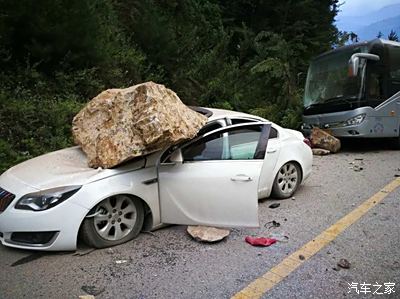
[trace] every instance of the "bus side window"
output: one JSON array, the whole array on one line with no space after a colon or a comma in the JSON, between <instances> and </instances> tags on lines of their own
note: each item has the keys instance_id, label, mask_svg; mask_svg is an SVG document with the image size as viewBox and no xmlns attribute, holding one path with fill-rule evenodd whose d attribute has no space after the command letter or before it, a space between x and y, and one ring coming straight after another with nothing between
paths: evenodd
<instances>
[{"instance_id":1,"label":"bus side window","mask_svg":"<svg viewBox=\"0 0 400 299\"><path fill-rule=\"evenodd\" d=\"M400 91L400 47L396 46L390 46L389 49L389 58L390 76L390 80L391 82L389 90L389 97L396 93L396 92Z\"/></svg>"},{"instance_id":2,"label":"bus side window","mask_svg":"<svg viewBox=\"0 0 400 299\"><path fill-rule=\"evenodd\" d=\"M382 77L382 76L376 73L371 73L370 78L369 87L368 89L369 93L369 97L373 99L379 99L381 98L383 94Z\"/></svg>"}]
</instances>

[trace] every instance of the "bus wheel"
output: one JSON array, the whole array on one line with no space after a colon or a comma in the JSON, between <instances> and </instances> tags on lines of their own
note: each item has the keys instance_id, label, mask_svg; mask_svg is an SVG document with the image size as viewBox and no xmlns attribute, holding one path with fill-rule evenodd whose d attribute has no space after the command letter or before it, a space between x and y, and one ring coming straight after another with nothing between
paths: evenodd
<instances>
[{"instance_id":1,"label":"bus wheel","mask_svg":"<svg viewBox=\"0 0 400 299\"><path fill-rule=\"evenodd\" d=\"M399 136L395 138L394 137L392 144L393 144L393 148L396 150L400 150L400 136Z\"/></svg>"}]
</instances>

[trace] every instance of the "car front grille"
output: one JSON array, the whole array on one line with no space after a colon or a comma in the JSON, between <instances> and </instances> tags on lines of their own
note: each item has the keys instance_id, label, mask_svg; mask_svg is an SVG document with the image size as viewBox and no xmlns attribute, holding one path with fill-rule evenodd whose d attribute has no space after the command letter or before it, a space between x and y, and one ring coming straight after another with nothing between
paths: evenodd
<instances>
[{"instance_id":1,"label":"car front grille","mask_svg":"<svg viewBox=\"0 0 400 299\"><path fill-rule=\"evenodd\" d=\"M15 195L7 191L0 187L0 212L6 211L5 210L14 199L15 197Z\"/></svg>"}]
</instances>

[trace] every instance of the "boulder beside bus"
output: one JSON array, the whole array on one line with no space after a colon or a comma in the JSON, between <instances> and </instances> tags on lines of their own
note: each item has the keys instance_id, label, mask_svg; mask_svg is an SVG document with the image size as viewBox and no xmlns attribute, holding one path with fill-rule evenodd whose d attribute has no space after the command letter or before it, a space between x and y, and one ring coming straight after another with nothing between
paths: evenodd
<instances>
[{"instance_id":1,"label":"boulder beside bus","mask_svg":"<svg viewBox=\"0 0 400 299\"><path fill-rule=\"evenodd\" d=\"M336 153L340 150L341 146L341 141L323 130L318 128L313 128L310 137L311 142L313 146L313 147L318 148L324 149L329 151L332 153Z\"/></svg>"},{"instance_id":2,"label":"boulder beside bus","mask_svg":"<svg viewBox=\"0 0 400 299\"><path fill-rule=\"evenodd\" d=\"M207 118L185 106L174 92L162 85L151 82L147 82L124 89L110 89L102 92L94 98L74 117L72 130L75 143L81 146L88 157L88 163L90 167L110 168L130 159L163 149L167 146L175 144L183 140L195 137L200 129L206 123Z\"/></svg>"}]
</instances>

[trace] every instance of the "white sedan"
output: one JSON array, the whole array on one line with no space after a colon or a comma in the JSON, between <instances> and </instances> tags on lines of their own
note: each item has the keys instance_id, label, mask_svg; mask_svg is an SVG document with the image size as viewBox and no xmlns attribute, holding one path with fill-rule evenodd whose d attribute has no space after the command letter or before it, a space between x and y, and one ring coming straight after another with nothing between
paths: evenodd
<instances>
[{"instance_id":1,"label":"white sedan","mask_svg":"<svg viewBox=\"0 0 400 299\"><path fill-rule=\"evenodd\" d=\"M208 122L194 139L128 162L113 169L94 169L88 167L86 157L79 147L72 147L43 155L14 166L0 176L0 240L3 245L25 249L48 250L76 250L78 235L90 246L101 248L123 243L134 238L142 231L154 230L166 224L202 225L224 227L258 227L258 199L272 195L277 198L287 198L292 196L301 182L310 175L312 163L312 152L300 132L282 128L257 116L237 112L214 109L194 108L208 117Z\"/></svg>"}]
</instances>

